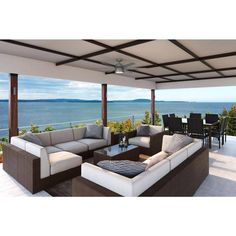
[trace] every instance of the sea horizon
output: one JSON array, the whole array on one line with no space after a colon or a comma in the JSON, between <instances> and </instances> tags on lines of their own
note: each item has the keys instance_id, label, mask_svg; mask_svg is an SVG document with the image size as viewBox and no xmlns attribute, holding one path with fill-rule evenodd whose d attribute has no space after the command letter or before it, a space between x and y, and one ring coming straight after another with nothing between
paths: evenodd
<instances>
[{"instance_id":1,"label":"sea horizon","mask_svg":"<svg viewBox=\"0 0 236 236\"><path fill-rule=\"evenodd\" d=\"M56 99L18 99L18 102L66 102L92 102L90 103L97 102L101 103L101 100L97 100L77 99L59 98L54 98ZM155 100L155 102L163 102L182 103L236 103L236 101L191 101L173 100ZM107 102L151 102L151 99L139 98L137 99L133 99L127 100L128 99L121 100L123 99L113 100L107 100ZM0 99L0 102L7 102L10 100L8 99Z\"/></svg>"},{"instance_id":2,"label":"sea horizon","mask_svg":"<svg viewBox=\"0 0 236 236\"><path fill-rule=\"evenodd\" d=\"M35 124L40 126L42 131L46 126L51 125L57 129L61 129L70 127L70 125L79 123L83 124L90 123L95 123L96 120L101 119L101 100L64 99L19 99L18 106L18 122L20 129L23 127L29 127L31 123ZM189 113L194 112L200 113L203 115L206 113L215 113L219 114L222 113L224 108L229 110L232 105L236 105L236 102L209 102L175 101L155 101L156 109L161 118L163 114L175 113L179 117L189 116ZM131 100L112 100L108 101L108 120L124 120L130 118L136 121L141 120L144 116L145 111L150 111L150 99L133 99ZM0 137L7 136L8 122L8 100L6 99L0 101L0 109L1 113L0 120Z\"/></svg>"}]
</instances>

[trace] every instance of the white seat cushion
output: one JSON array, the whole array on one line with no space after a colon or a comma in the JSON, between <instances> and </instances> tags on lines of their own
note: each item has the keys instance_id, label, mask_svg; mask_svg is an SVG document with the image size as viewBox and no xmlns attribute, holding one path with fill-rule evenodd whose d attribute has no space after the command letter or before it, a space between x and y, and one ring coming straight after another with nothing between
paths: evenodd
<instances>
[{"instance_id":1,"label":"white seat cushion","mask_svg":"<svg viewBox=\"0 0 236 236\"><path fill-rule=\"evenodd\" d=\"M48 154L62 151L62 149L60 149L54 146L49 146L45 147L45 148Z\"/></svg>"},{"instance_id":2,"label":"white seat cushion","mask_svg":"<svg viewBox=\"0 0 236 236\"><path fill-rule=\"evenodd\" d=\"M65 151L68 151L74 153L80 153L88 151L88 149L87 145L74 141L69 141L71 142L59 143L61 144L56 144L55 147Z\"/></svg>"},{"instance_id":3,"label":"white seat cushion","mask_svg":"<svg viewBox=\"0 0 236 236\"><path fill-rule=\"evenodd\" d=\"M147 164L146 169L146 170L148 169L159 162L168 157L168 153L167 153L163 151L160 152L150 157L146 160L143 163Z\"/></svg>"},{"instance_id":4,"label":"white seat cushion","mask_svg":"<svg viewBox=\"0 0 236 236\"><path fill-rule=\"evenodd\" d=\"M138 136L136 137L130 138L128 142L130 143L128 144L130 144L143 147L149 148L150 146L150 137L144 137Z\"/></svg>"},{"instance_id":5,"label":"white seat cushion","mask_svg":"<svg viewBox=\"0 0 236 236\"><path fill-rule=\"evenodd\" d=\"M89 150L93 150L97 149L101 147L107 146L108 144L107 140L103 139L92 139L86 138L88 139L83 139L76 141L79 143L81 143L88 146Z\"/></svg>"},{"instance_id":6,"label":"white seat cushion","mask_svg":"<svg viewBox=\"0 0 236 236\"><path fill-rule=\"evenodd\" d=\"M68 152L62 151L60 152L49 154L49 160L51 167L51 175L79 166L82 164L82 157L75 154Z\"/></svg>"}]
</instances>

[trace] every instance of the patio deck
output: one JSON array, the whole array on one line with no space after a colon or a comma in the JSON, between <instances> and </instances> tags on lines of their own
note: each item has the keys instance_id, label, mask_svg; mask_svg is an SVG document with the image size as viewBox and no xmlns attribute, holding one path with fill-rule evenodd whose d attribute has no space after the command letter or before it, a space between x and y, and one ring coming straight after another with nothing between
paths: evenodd
<instances>
[{"instance_id":1,"label":"patio deck","mask_svg":"<svg viewBox=\"0 0 236 236\"><path fill-rule=\"evenodd\" d=\"M210 166L209 175L202 184L199 188L195 194L195 196L236 196L236 142L236 137L228 136L227 141L224 146L219 150L217 142L213 142L213 146L210 152ZM49 194L43 191L33 195L29 192L23 187L19 184L2 169L2 164L0 164L0 196L32 196L36 197L43 196L43 197L50 196Z\"/></svg>"}]
</instances>

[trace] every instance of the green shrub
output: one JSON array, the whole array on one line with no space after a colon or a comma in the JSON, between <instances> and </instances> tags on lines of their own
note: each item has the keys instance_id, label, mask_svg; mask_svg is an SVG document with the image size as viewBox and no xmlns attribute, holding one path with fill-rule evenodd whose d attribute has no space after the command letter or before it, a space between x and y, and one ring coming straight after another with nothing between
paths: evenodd
<instances>
[{"instance_id":1,"label":"green shrub","mask_svg":"<svg viewBox=\"0 0 236 236\"><path fill-rule=\"evenodd\" d=\"M226 116L229 117L229 121L227 129L227 134L229 135L236 136L236 107L234 104L228 111L225 107L223 110L223 111L220 116L221 116L221 119Z\"/></svg>"},{"instance_id":2,"label":"green shrub","mask_svg":"<svg viewBox=\"0 0 236 236\"><path fill-rule=\"evenodd\" d=\"M35 124L31 123L30 127L30 131L33 133L40 133L39 127Z\"/></svg>"},{"instance_id":3,"label":"green shrub","mask_svg":"<svg viewBox=\"0 0 236 236\"><path fill-rule=\"evenodd\" d=\"M46 128L45 126L44 132L54 131L55 129L55 128L51 126L47 126Z\"/></svg>"},{"instance_id":4,"label":"green shrub","mask_svg":"<svg viewBox=\"0 0 236 236\"><path fill-rule=\"evenodd\" d=\"M142 121L143 124L150 124L152 123L151 118L150 112L149 111L145 111L144 117ZM154 118L154 125L159 125L161 124L161 120L157 111L155 111Z\"/></svg>"},{"instance_id":5,"label":"green shrub","mask_svg":"<svg viewBox=\"0 0 236 236\"><path fill-rule=\"evenodd\" d=\"M23 134L27 133L27 129L24 128L19 131L19 135L25 135Z\"/></svg>"},{"instance_id":6,"label":"green shrub","mask_svg":"<svg viewBox=\"0 0 236 236\"><path fill-rule=\"evenodd\" d=\"M3 148L3 144L8 142L8 138L2 137L4 138L0 138L0 155L2 152Z\"/></svg>"},{"instance_id":7,"label":"green shrub","mask_svg":"<svg viewBox=\"0 0 236 236\"><path fill-rule=\"evenodd\" d=\"M84 124L76 124L71 126L73 128L82 128L87 126Z\"/></svg>"}]
</instances>

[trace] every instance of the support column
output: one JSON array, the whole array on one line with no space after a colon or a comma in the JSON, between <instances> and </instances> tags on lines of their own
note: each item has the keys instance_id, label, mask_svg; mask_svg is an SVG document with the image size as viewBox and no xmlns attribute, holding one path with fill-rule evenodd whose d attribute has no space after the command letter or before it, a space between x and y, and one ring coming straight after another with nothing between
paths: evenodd
<instances>
[{"instance_id":1,"label":"support column","mask_svg":"<svg viewBox=\"0 0 236 236\"><path fill-rule=\"evenodd\" d=\"M154 125L155 121L155 89L151 89L151 124Z\"/></svg>"},{"instance_id":2,"label":"support column","mask_svg":"<svg viewBox=\"0 0 236 236\"><path fill-rule=\"evenodd\" d=\"M102 122L104 126L107 126L107 84L102 84L102 111L101 109L102 117Z\"/></svg>"},{"instance_id":3,"label":"support column","mask_svg":"<svg viewBox=\"0 0 236 236\"><path fill-rule=\"evenodd\" d=\"M18 134L18 75L16 74L10 74L9 91L9 114L8 118L9 126L9 141L12 136L17 136Z\"/></svg>"}]
</instances>

